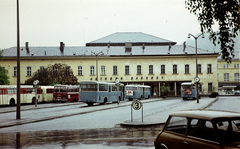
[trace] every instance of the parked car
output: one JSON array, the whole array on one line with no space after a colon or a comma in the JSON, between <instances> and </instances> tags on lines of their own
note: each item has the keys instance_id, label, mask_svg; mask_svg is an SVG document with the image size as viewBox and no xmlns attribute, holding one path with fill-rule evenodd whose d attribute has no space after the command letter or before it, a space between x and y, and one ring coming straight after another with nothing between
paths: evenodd
<instances>
[{"instance_id":1,"label":"parked car","mask_svg":"<svg viewBox=\"0 0 240 149\"><path fill-rule=\"evenodd\" d=\"M163 128L155 139L154 142L155 149L231 149L240 148L240 113L229 112L225 111L207 110L190 110L186 111L180 111L169 115L169 116Z\"/></svg>"},{"instance_id":2,"label":"parked car","mask_svg":"<svg viewBox=\"0 0 240 149\"><path fill-rule=\"evenodd\" d=\"M240 95L240 91L238 90L236 91L234 91L234 95Z\"/></svg>"}]
</instances>

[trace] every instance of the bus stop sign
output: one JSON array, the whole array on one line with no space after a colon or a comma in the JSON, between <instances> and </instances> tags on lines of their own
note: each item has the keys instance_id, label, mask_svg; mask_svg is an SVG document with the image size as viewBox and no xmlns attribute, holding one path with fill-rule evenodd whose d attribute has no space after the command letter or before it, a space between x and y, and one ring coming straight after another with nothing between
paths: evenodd
<instances>
[{"instance_id":1,"label":"bus stop sign","mask_svg":"<svg viewBox=\"0 0 240 149\"><path fill-rule=\"evenodd\" d=\"M141 109L142 105L142 103L138 100L136 100L132 102L132 107L134 110L138 110Z\"/></svg>"},{"instance_id":2,"label":"bus stop sign","mask_svg":"<svg viewBox=\"0 0 240 149\"><path fill-rule=\"evenodd\" d=\"M133 122L133 114L132 109L137 110L141 109L142 107L142 123L143 121L143 107L142 102L138 100L134 100L131 105L131 122Z\"/></svg>"}]
</instances>

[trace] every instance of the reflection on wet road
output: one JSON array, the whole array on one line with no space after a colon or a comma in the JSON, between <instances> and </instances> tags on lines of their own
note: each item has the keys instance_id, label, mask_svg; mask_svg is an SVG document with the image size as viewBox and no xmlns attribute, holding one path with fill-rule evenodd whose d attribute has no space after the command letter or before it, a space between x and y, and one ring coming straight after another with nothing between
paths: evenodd
<instances>
[{"instance_id":1,"label":"reflection on wet road","mask_svg":"<svg viewBox=\"0 0 240 149\"><path fill-rule=\"evenodd\" d=\"M63 148L77 148L81 147L88 148L94 147L92 148L117 148L121 146L121 148L125 146L127 148L131 147L132 148L153 148L153 141L154 139L161 129L161 126L152 126L150 127L128 128L124 128L118 127L120 128L102 129L86 129L63 131L49 131L29 132L7 133L0 134L0 148L48 148L52 147Z\"/></svg>"}]
</instances>

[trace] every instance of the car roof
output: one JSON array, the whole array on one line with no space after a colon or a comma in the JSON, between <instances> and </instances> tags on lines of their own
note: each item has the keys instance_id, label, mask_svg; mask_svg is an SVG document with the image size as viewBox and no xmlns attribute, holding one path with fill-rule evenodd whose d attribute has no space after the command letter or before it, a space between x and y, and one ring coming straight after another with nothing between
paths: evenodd
<instances>
[{"instance_id":1,"label":"car roof","mask_svg":"<svg viewBox=\"0 0 240 149\"><path fill-rule=\"evenodd\" d=\"M183 111L180 111L170 114L170 116L180 116L190 118L194 118L208 120L213 120L228 119L232 119L236 118L240 119L240 113L227 111L211 110L187 110Z\"/></svg>"}]
</instances>

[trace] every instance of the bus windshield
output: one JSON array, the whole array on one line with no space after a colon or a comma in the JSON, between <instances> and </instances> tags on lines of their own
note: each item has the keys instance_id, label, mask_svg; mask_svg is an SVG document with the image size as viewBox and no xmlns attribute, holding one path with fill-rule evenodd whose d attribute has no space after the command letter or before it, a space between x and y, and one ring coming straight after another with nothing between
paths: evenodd
<instances>
[{"instance_id":1,"label":"bus windshield","mask_svg":"<svg viewBox=\"0 0 240 149\"><path fill-rule=\"evenodd\" d=\"M182 89L195 89L195 85L182 85L182 87L181 85Z\"/></svg>"},{"instance_id":2,"label":"bus windshield","mask_svg":"<svg viewBox=\"0 0 240 149\"><path fill-rule=\"evenodd\" d=\"M126 86L125 89L126 90L134 91L137 90L137 87L134 87Z\"/></svg>"},{"instance_id":3,"label":"bus windshield","mask_svg":"<svg viewBox=\"0 0 240 149\"><path fill-rule=\"evenodd\" d=\"M65 86L55 86L54 88L54 92L67 92L67 87Z\"/></svg>"},{"instance_id":4,"label":"bus windshield","mask_svg":"<svg viewBox=\"0 0 240 149\"><path fill-rule=\"evenodd\" d=\"M82 84L80 85L81 91L97 91L97 84Z\"/></svg>"}]
</instances>

